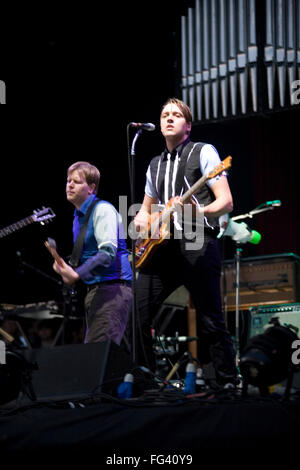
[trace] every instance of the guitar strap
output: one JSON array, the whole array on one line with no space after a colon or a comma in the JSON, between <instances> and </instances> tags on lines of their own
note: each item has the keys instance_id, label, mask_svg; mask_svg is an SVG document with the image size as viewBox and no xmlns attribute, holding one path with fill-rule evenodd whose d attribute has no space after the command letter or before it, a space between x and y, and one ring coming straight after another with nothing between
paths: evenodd
<instances>
[{"instance_id":1,"label":"guitar strap","mask_svg":"<svg viewBox=\"0 0 300 470\"><path fill-rule=\"evenodd\" d=\"M198 143L192 142L191 141L187 143L183 149L180 157L180 161L177 173L175 187L175 195L181 195L182 188L184 187L184 177L186 165L190 153L195 145L197 145L197 150L199 150L199 154L200 154L202 147L206 144L202 143Z\"/></svg>"},{"instance_id":2,"label":"guitar strap","mask_svg":"<svg viewBox=\"0 0 300 470\"><path fill-rule=\"evenodd\" d=\"M78 267L86 234L88 222L92 211L95 205L100 201L97 197L91 204L89 207L87 212L85 216L84 222L76 239L74 245L71 256L70 255L69 263L72 268L74 268Z\"/></svg>"}]
</instances>

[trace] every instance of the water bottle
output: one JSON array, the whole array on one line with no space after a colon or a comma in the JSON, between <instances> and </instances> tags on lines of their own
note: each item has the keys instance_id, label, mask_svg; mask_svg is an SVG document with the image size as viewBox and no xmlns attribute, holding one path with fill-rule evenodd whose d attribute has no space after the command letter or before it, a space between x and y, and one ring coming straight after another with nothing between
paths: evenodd
<instances>
[{"instance_id":1,"label":"water bottle","mask_svg":"<svg viewBox=\"0 0 300 470\"><path fill-rule=\"evenodd\" d=\"M205 388L205 381L203 375L203 370L199 365L196 372L196 389L201 390L204 388Z\"/></svg>"},{"instance_id":2,"label":"water bottle","mask_svg":"<svg viewBox=\"0 0 300 470\"><path fill-rule=\"evenodd\" d=\"M118 397L123 399L127 398L131 398L133 394L133 381L134 379L132 374L131 373L127 373L124 378L124 381L119 385L118 390Z\"/></svg>"},{"instance_id":3,"label":"water bottle","mask_svg":"<svg viewBox=\"0 0 300 470\"><path fill-rule=\"evenodd\" d=\"M196 370L195 365L191 362L189 362L186 367L186 373L184 387L184 393L189 394L194 394L195 392L196 378Z\"/></svg>"}]
</instances>

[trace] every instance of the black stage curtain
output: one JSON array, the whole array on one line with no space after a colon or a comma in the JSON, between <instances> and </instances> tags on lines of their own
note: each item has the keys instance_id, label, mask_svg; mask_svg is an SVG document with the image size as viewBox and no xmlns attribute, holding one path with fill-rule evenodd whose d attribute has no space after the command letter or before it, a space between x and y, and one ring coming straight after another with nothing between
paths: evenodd
<instances>
[{"instance_id":1,"label":"black stage curtain","mask_svg":"<svg viewBox=\"0 0 300 470\"><path fill-rule=\"evenodd\" d=\"M234 200L234 209L231 216L245 214L265 202L279 199L282 203L281 207L255 215L252 219L248 218L244 220L252 230L256 230L261 233L262 237L260 244L255 246L248 244L244 246L244 254L251 256L290 252L300 255L300 220L299 161L299 134L300 108L294 110L273 112L267 115L260 115L207 124L196 124L192 131L192 140L199 140L212 143L217 149L222 160L228 155L232 155L232 167L229 172L229 180ZM226 249L227 255L232 254L234 249L233 243L226 239Z\"/></svg>"}]
</instances>

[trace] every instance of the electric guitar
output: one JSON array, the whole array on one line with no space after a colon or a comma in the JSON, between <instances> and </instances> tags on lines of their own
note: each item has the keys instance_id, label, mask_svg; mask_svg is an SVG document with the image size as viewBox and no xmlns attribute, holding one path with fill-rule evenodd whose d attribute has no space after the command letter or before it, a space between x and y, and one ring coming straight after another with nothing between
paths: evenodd
<instances>
[{"instance_id":1,"label":"electric guitar","mask_svg":"<svg viewBox=\"0 0 300 470\"><path fill-rule=\"evenodd\" d=\"M46 208L44 207L40 210L35 210L31 216L27 217L0 230L0 239L22 228L35 222L41 223L42 225L57 216L50 207Z\"/></svg>"},{"instance_id":2,"label":"electric guitar","mask_svg":"<svg viewBox=\"0 0 300 470\"><path fill-rule=\"evenodd\" d=\"M73 286L69 286L64 283L64 296L69 298L68 302L71 309L71 314L76 318L81 318L84 314L84 298L86 294L83 283L79 283L76 288L76 290ZM63 267L64 259L58 254L55 240L49 237L44 244L52 256L59 266Z\"/></svg>"},{"instance_id":3,"label":"electric guitar","mask_svg":"<svg viewBox=\"0 0 300 470\"><path fill-rule=\"evenodd\" d=\"M149 224L146 230L141 231L136 241L135 252L136 268L144 267L148 262L158 247L166 242L170 238L169 223L171 217L175 209L173 197L166 205L159 215L155 214L151 215ZM181 196L181 201L183 204L190 199L192 195L200 189L208 180L213 178L231 167L232 156L228 156L210 172L206 175L204 175L187 191Z\"/></svg>"}]
</instances>

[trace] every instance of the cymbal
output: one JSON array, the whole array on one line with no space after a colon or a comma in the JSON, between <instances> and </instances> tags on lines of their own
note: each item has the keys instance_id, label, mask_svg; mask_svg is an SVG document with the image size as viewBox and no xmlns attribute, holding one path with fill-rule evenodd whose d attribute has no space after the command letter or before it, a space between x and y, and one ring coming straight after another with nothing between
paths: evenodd
<instances>
[{"instance_id":1,"label":"cymbal","mask_svg":"<svg viewBox=\"0 0 300 470\"><path fill-rule=\"evenodd\" d=\"M49 311L45 310L44 311L28 312L13 313L10 318L26 318L38 320L44 320L58 318L63 318L63 314L51 314Z\"/></svg>"},{"instance_id":2,"label":"cymbal","mask_svg":"<svg viewBox=\"0 0 300 470\"><path fill-rule=\"evenodd\" d=\"M5 305L9 305L9 308L3 309L2 311L4 314L5 318L21 318L44 319L51 319L56 317L61 318L63 317L58 305L55 301L50 301L46 302L41 302L22 305L18 305L2 304Z\"/></svg>"}]
</instances>

